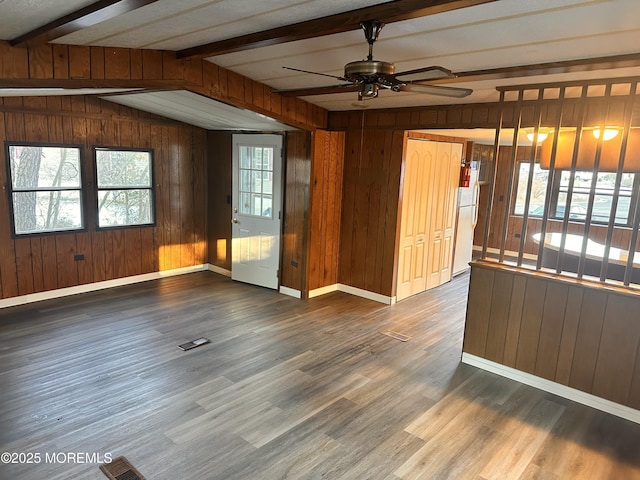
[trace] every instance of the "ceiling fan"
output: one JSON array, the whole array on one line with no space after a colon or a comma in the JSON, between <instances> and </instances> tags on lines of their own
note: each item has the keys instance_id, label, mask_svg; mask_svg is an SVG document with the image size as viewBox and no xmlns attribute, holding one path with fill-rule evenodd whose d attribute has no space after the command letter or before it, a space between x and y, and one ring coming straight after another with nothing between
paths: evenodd
<instances>
[{"instance_id":1,"label":"ceiling fan","mask_svg":"<svg viewBox=\"0 0 640 480\"><path fill-rule=\"evenodd\" d=\"M283 68L294 71L330 77L349 83L315 89L314 94L331 93L338 91L350 91L357 88L359 100L369 99L377 97L380 89L388 89L395 92L406 91L458 98L466 97L472 93L472 89L434 85L425 84L436 79L457 77L449 70L439 66L431 66L418 69L395 73L395 67L393 63L373 59L373 46L384 24L377 20L369 20L360 23L369 46L369 52L366 60L351 62L345 65L343 77L288 67ZM301 93L310 89L295 89L275 91L281 93L294 93L299 90Z\"/></svg>"}]
</instances>

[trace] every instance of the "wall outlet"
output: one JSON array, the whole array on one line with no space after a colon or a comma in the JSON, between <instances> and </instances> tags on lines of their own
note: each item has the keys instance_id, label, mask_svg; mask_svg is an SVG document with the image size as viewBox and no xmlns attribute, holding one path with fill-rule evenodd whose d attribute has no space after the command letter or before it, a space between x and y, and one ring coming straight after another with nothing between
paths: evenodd
<instances>
[{"instance_id":1,"label":"wall outlet","mask_svg":"<svg viewBox=\"0 0 640 480\"><path fill-rule=\"evenodd\" d=\"M81 261L85 259L84 254L78 254L74 255L74 261Z\"/></svg>"}]
</instances>

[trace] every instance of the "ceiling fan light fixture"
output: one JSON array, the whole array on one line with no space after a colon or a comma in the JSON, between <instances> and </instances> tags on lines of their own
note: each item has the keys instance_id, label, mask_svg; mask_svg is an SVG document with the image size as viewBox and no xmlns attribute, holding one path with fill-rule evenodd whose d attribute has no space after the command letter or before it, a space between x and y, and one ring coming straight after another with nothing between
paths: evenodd
<instances>
[{"instance_id":1,"label":"ceiling fan light fixture","mask_svg":"<svg viewBox=\"0 0 640 480\"><path fill-rule=\"evenodd\" d=\"M374 98L378 96L378 92L379 88L377 84L369 83L363 83L359 85L359 89L358 93L359 97L365 99Z\"/></svg>"}]
</instances>

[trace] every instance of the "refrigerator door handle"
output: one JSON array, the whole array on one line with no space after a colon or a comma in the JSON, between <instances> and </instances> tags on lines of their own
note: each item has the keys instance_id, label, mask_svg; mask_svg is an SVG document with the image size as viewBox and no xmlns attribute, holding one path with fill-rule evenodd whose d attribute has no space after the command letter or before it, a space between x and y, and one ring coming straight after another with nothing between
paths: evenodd
<instances>
[{"instance_id":1,"label":"refrigerator door handle","mask_svg":"<svg viewBox=\"0 0 640 480\"><path fill-rule=\"evenodd\" d=\"M475 230L476 225L477 225L479 206L479 201L480 187L478 182L476 181L474 184L474 194L473 196L474 200L473 204L474 210L472 225L472 226Z\"/></svg>"}]
</instances>

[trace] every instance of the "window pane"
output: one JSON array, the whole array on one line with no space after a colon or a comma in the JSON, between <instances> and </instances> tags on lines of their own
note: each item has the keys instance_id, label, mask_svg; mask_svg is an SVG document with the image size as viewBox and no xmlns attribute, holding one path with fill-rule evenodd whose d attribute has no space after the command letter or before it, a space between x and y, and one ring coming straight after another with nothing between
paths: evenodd
<instances>
[{"instance_id":1,"label":"window pane","mask_svg":"<svg viewBox=\"0 0 640 480\"><path fill-rule=\"evenodd\" d=\"M262 157L263 149L260 147L253 147L252 150L252 168L258 170L262 169Z\"/></svg>"},{"instance_id":2,"label":"window pane","mask_svg":"<svg viewBox=\"0 0 640 480\"><path fill-rule=\"evenodd\" d=\"M248 193L241 193L240 196L240 212L241 214L250 215L251 213L251 207L250 194Z\"/></svg>"},{"instance_id":3,"label":"window pane","mask_svg":"<svg viewBox=\"0 0 640 480\"><path fill-rule=\"evenodd\" d=\"M81 186L80 163L80 149L71 147L28 146L20 145L10 145L9 150L12 185L14 190L60 187L72 188Z\"/></svg>"},{"instance_id":4,"label":"window pane","mask_svg":"<svg viewBox=\"0 0 640 480\"><path fill-rule=\"evenodd\" d=\"M80 191L49 191L47 192L14 192L13 197L15 234L23 234L67 230L83 229L81 199Z\"/></svg>"},{"instance_id":5,"label":"window pane","mask_svg":"<svg viewBox=\"0 0 640 480\"><path fill-rule=\"evenodd\" d=\"M250 192L251 190L251 177L250 175L251 171L249 170L241 169L240 172L241 181L240 186L240 191L246 192Z\"/></svg>"},{"instance_id":6,"label":"window pane","mask_svg":"<svg viewBox=\"0 0 640 480\"><path fill-rule=\"evenodd\" d=\"M264 195L262 201L262 212L261 216L267 218L273 218L272 203L272 197L270 196Z\"/></svg>"},{"instance_id":7,"label":"window pane","mask_svg":"<svg viewBox=\"0 0 640 480\"><path fill-rule=\"evenodd\" d=\"M273 192L273 174L274 173L265 171L264 173L263 171L263 179L262 184L263 188L263 192L267 194L272 194Z\"/></svg>"},{"instance_id":8,"label":"window pane","mask_svg":"<svg viewBox=\"0 0 640 480\"><path fill-rule=\"evenodd\" d=\"M608 223L612 207L613 197L615 193L616 173L599 172L596 179L592 218L592 222ZM570 218L582 220L586 219L586 215L589 199L589 194L593 177L593 172L585 171L576 171L571 209ZM617 194L618 198L618 205L616 211L615 223L628 225L631 199L631 193L634 180L634 173L624 173L621 182L620 188ZM557 217L563 217L566 204L567 194L571 172L563 171L561 176L560 189L558 200Z\"/></svg>"},{"instance_id":9,"label":"window pane","mask_svg":"<svg viewBox=\"0 0 640 480\"><path fill-rule=\"evenodd\" d=\"M533 179L530 198L529 209L528 214L536 216L542 216L544 212L545 201L548 176L548 171L540 169L539 164L534 164ZM516 199L514 209L514 214L519 215L523 215L526 198L528 181L530 169L530 163L520 163L519 174L517 188Z\"/></svg>"},{"instance_id":10,"label":"window pane","mask_svg":"<svg viewBox=\"0 0 640 480\"><path fill-rule=\"evenodd\" d=\"M259 194L251 194L251 213L252 215L261 216L261 210L262 212L261 203L261 195Z\"/></svg>"},{"instance_id":11,"label":"window pane","mask_svg":"<svg viewBox=\"0 0 640 480\"><path fill-rule=\"evenodd\" d=\"M113 187L151 187L151 153L147 151L128 151L106 150L96 149L96 165L98 188Z\"/></svg>"},{"instance_id":12,"label":"window pane","mask_svg":"<svg viewBox=\"0 0 640 480\"><path fill-rule=\"evenodd\" d=\"M251 156L250 147L244 146L239 146L240 167L243 168L247 169L251 168Z\"/></svg>"},{"instance_id":13,"label":"window pane","mask_svg":"<svg viewBox=\"0 0 640 480\"><path fill-rule=\"evenodd\" d=\"M99 227L119 226L148 224L152 223L151 191L147 189L138 189L134 190L104 190L98 192L99 212Z\"/></svg>"},{"instance_id":14,"label":"window pane","mask_svg":"<svg viewBox=\"0 0 640 480\"><path fill-rule=\"evenodd\" d=\"M253 171L251 172L252 192L262 193L262 172L258 171Z\"/></svg>"}]
</instances>

